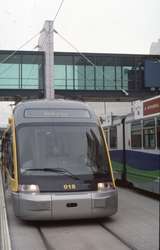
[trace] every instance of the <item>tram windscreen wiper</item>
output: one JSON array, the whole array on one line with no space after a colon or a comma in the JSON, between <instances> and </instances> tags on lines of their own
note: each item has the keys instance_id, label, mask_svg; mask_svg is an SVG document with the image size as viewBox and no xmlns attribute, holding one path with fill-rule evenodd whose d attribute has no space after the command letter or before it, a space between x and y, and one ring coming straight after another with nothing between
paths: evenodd
<instances>
[{"instance_id":1,"label":"tram windscreen wiper","mask_svg":"<svg viewBox=\"0 0 160 250\"><path fill-rule=\"evenodd\" d=\"M70 176L74 179L80 180L79 179L76 175L73 174L68 170L64 168L28 168L23 172L32 171L44 171L48 172L63 173L68 173L69 175Z\"/></svg>"}]
</instances>

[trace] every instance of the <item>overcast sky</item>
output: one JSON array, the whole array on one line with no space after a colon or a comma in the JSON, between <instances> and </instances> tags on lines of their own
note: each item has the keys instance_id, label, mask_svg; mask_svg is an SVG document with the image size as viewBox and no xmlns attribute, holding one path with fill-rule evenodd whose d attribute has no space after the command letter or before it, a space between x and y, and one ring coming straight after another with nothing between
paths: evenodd
<instances>
[{"instance_id":1,"label":"overcast sky","mask_svg":"<svg viewBox=\"0 0 160 250\"><path fill-rule=\"evenodd\" d=\"M64 0L63 4L55 23L55 28L77 47L80 51L84 52L133 53L149 53L150 46L153 41L157 41L160 36L160 30L159 26L160 22L160 0ZM0 30L1 34L0 45L0 50L5 49L13 50L19 47L27 40L42 29L45 20L53 20L54 17L61 2L61 0L6 0L1 1L0 14ZM63 40L55 35L55 51L74 51ZM35 45L37 45L38 38L36 39L22 49L33 50Z\"/></svg>"},{"instance_id":2,"label":"overcast sky","mask_svg":"<svg viewBox=\"0 0 160 250\"><path fill-rule=\"evenodd\" d=\"M113 53L131 53L148 54L150 46L153 41L157 41L160 36L160 0L64 0L63 4L55 23L55 29L74 45L79 51L84 52ZM15 50L28 40L34 35L42 29L45 20L53 20L59 6L60 6L61 0L6 0L1 1L0 10L0 32L1 36L0 43L0 50ZM59 37L56 34L54 38L55 46L55 51L75 51ZM34 50L34 48L38 42L38 36L33 41L26 45L22 50ZM0 103L0 117L7 117L8 108Z\"/></svg>"}]
</instances>

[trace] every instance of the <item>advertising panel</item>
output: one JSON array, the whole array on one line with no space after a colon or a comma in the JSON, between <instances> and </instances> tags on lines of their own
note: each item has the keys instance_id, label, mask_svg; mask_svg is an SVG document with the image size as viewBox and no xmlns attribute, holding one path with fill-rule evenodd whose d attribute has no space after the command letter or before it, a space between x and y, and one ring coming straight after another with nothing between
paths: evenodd
<instances>
[{"instance_id":1,"label":"advertising panel","mask_svg":"<svg viewBox=\"0 0 160 250\"><path fill-rule=\"evenodd\" d=\"M143 102L143 115L145 116L154 114L159 113L160 113L160 96L157 96L159 97L155 97L154 99L147 100Z\"/></svg>"}]
</instances>

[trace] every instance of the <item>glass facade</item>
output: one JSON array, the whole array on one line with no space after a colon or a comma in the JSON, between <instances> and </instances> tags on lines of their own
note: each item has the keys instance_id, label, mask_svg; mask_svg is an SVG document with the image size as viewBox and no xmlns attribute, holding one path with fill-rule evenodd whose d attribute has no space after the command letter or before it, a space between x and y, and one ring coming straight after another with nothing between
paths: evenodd
<instances>
[{"instance_id":1,"label":"glass facade","mask_svg":"<svg viewBox=\"0 0 160 250\"><path fill-rule=\"evenodd\" d=\"M160 56L152 55L140 55L118 54L106 54L84 53L83 56L77 53L65 52L55 52L54 57L54 63L55 63L53 71L54 75L53 87L57 90L69 90L102 91L114 91L123 89L129 91L139 91L144 89L144 66L146 60L151 60L153 61L160 60ZM13 56L9 57L13 52L11 51L0 51L0 89L26 89L30 90L35 89L44 89L44 67L45 61L43 52L18 51ZM8 57L8 59L4 62L2 61Z\"/></svg>"},{"instance_id":2,"label":"glass facade","mask_svg":"<svg viewBox=\"0 0 160 250\"><path fill-rule=\"evenodd\" d=\"M44 61L43 57L43 53L33 53L27 52L29 53L23 53L25 52L19 53L17 52L15 55L11 56L12 52L0 52L0 89L38 89L43 88L44 79L43 81L44 74L43 65Z\"/></svg>"},{"instance_id":3,"label":"glass facade","mask_svg":"<svg viewBox=\"0 0 160 250\"><path fill-rule=\"evenodd\" d=\"M153 56L147 55L107 54L93 54L85 53L84 57L75 53L56 52L55 55L54 83L57 90L61 89L66 90L110 90L114 91L123 89L125 90L138 91L144 88L144 65L146 59L152 57L152 60L157 60L157 57L153 58Z\"/></svg>"}]
</instances>

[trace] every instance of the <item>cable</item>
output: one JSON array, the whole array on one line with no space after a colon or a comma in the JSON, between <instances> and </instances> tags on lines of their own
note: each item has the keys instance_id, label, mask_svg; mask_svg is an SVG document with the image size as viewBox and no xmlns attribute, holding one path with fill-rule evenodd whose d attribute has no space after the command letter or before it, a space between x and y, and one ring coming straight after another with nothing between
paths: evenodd
<instances>
[{"instance_id":1,"label":"cable","mask_svg":"<svg viewBox=\"0 0 160 250\"><path fill-rule=\"evenodd\" d=\"M9 60L7 59L9 59L15 55L18 51L31 41L41 33L39 32L37 33L24 43L17 49L5 58L0 62L0 65L3 64ZM15 64L12 64L10 65L5 69L1 72L0 71L0 75L2 75L10 68Z\"/></svg>"},{"instance_id":2,"label":"cable","mask_svg":"<svg viewBox=\"0 0 160 250\"><path fill-rule=\"evenodd\" d=\"M77 51L75 52L78 52L83 58L89 62L92 66L97 67L94 63L90 60L82 53L70 42L56 30L54 28L54 33L56 33L58 35L66 42L75 50Z\"/></svg>"},{"instance_id":3,"label":"cable","mask_svg":"<svg viewBox=\"0 0 160 250\"><path fill-rule=\"evenodd\" d=\"M0 64L3 64L4 63L18 51L31 41L37 36L41 33L39 32L37 33L23 44L16 50L7 57L0 62Z\"/></svg>"},{"instance_id":4,"label":"cable","mask_svg":"<svg viewBox=\"0 0 160 250\"><path fill-rule=\"evenodd\" d=\"M97 69L97 66L89 59L82 53L69 41L62 35L56 30L54 28L53 32L54 30L54 33L58 35L67 43L75 50L89 63L96 69ZM129 94L127 91L122 88L118 89L116 89L122 91L127 97ZM105 75L103 70L102 69L102 74L104 78L104 80L108 80Z\"/></svg>"},{"instance_id":5,"label":"cable","mask_svg":"<svg viewBox=\"0 0 160 250\"><path fill-rule=\"evenodd\" d=\"M55 16L53 20L53 24L54 23L62 7L62 5L64 1L65 0L62 0L60 5Z\"/></svg>"}]
</instances>

